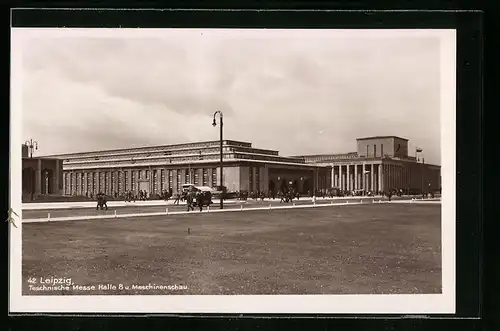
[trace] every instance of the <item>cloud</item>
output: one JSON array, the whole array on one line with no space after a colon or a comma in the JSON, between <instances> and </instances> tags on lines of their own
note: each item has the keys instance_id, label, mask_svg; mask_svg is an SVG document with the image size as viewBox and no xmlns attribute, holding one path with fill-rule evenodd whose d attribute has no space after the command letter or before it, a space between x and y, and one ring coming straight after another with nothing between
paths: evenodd
<instances>
[{"instance_id":1,"label":"cloud","mask_svg":"<svg viewBox=\"0 0 500 331\"><path fill-rule=\"evenodd\" d=\"M218 131L210 125L215 109L225 112L225 138L250 141L255 147L277 149L282 155L344 152L355 151L355 138L373 135L397 135L409 138L413 144L425 144L426 160L440 163L440 48L439 39L430 37L400 38L297 38L291 33L283 37L267 38L245 35L203 36L180 38L165 32L163 37L130 38L54 37L39 35L23 44L23 133L38 140L45 154L218 139Z\"/></svg>"}]
</instances>

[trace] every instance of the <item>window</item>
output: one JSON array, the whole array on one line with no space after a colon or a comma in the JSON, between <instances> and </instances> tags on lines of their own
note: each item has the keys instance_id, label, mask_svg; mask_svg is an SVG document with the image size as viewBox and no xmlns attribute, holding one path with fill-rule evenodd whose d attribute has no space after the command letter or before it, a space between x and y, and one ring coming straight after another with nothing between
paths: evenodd
<instances>
[{"instance_id":1,"label":"window","mask_svg":"<svg viewBox=\"0 0 500 331\"><path fill-rule=\"evenodd\" d=\"M382 159L384 156L384 148L383 150L384 145L382 143L381 145L381 155Z\"/></svg>"},{"instance_id":2,"label":"window","mask_svg":"<svg viewBox=\"0 0 500 331\"><path fill-rule=\"evenodd\" d=\"M181 175L180 170L177 170L176 185L178 191L180 191L181 181Z\"/></svg>"},{"instance_id":3,"label":"window","mask_svg":"<svg viewBox=\"0 0 500 331\"><path fill-rule=\"evenodd\" d=\"M169 190L172 189L173 189L173 175L172 170L169 170L168 172L168 176L169 180L168 178L169 184Z\"/></svg>"},{"instance_id":4,"label":"window","mask_svg":"<svg viewBox=\"0 0 500 331\"><path fill-rule=\"evenodd\" d=\"M109 177L108 179L109 172L104 172L104 190L104 194L108 194L109 190Z\"/></svg>"},{"instance_id":5,"label":"window","mask_svg":"<svg viewBox=\"0 0 500 331\"><path fill-rule=\"evenodd\" d=\"M160 182L160 190L162 193L165 189L164 185L165 181L165 170L163 169L159 170L161 171Z\"/></svg>"},{"instance_id":6,"label":"window","mask_svg":"<svg viewBox=\"0 0 500 331\"><path fill-rule=\"evenodd\" d=\"M185 175L184 182L187 183L191 183L191 168L190 168L186 170L185 171Z\"/></svg>"},{"instance_id":7,"label":"window","mask_svg":"<svg viewBox=\"0 0 500 331\"><path fill-rule=\"evenodd\" d=\"M203 169L203 184L204 186L208 186L208 169Z\"/></svg>"},{"instance_id":8,"label":"window","mask_svg":"<svg viewBox=\"0 0 500 331\"><path fill-rule=\"evenodd\" d=\"M128 180L128 171L125 171L124 174L124 191L127 192L129 191Z\"/></svg>"},{"instance_id":9,"label":"window","mask_svg":"<svg viewBox=\"0 0 500 331\"><path fill-rule=\"evenodd\" d=\"M90 195L91 191L92 193L93 184L93 180L92 173L87 173L87 190L86 194Z\"/></svg>"},{"instance_id":10,"label":"window","mask_svg":"<svg viewBox=\"0 0 500 331\"><path fill-rule=\"evenodd\" d=\"M374 157L376 157L376 145L374 144L373 148L374 146Z\"/></svg>"},{"instance_id":11,"label":"window","mask_svg":"<svg viewBox=\"0 0 500 331\"><path fill-rule=\"evenodd\" d=\"M199 185L199 173L196 168L195 170L194 168L194 183L195 185Z\"/></svg>"},{"instance_id":12,"label":"window","mask_svg":"<svg viewBox=\"0 0 500 331\"><path fill-rule=\"evenodd\" d=\"M148 170L146 170L145 173L145 179L149 179L150 175L150 171Z\"/></svg>"},{"instance_id":13,"label":"window","mask_svg":"<svg viewBox=\"0 0 500 331\"><path fill-rule=\"evenodd\" d=\"M123 182L123 171L119 171L118 174L118 193L121 195L123 192L123 185L122 180Z\"/></svg>"},{"instance_id":14,"label":"window","mask_svg":"<svg viewBox=\"0 0 500 331\"><path fill-rule=\"evenodd\" d=\"M153 170L153 193L157 193L158 187L157 178L158 180L158 172L157 170Z\"/></svg>"},{"instance_id":15,"label":"window","mask_svg":"<svg viewBox=\"0 0 500 331\"><path fill-rule=\"evenodd\" d=\"M80 193L80 195L83 195L84 193L84 174L82 173L80 173L80 179L78 184Z\"/></svg>"},{"instance_id":16,"label":"window","mask_svg":"<svg viewBox=\"0 0 500 331\"><path fill-rule=\"evenodd\" d=\"M77 194L78 188L78 176L77 178L78 174L77 173L73 173L73 181L72 179L73 185L73 195Z\"/></svg>"},{"instance_id":17,"label":"window","mask_svg":"<svg viewBox=\"0 0 500 331\"><path fill-rule=\"evenodd\" d=\"M116 173L117 172L113 171L111 173L110 188L110 192L114 197L115 191L116 193L117 187L115 185Z\"/></svg>"},{"instance_id":18,"label":"window","mask_svg":"<svg viewBox=\"0 0 500 331\"><path fill-rule=\"evenodd\" d=\"M137 191L136 182L136 171L132 170L131 173L131 181L132 191L135 192Z\"/></svg>"},{"instance_id":19,"label":"window","mask_svg":"<svg viewBox=\"0 0 500 331\"><path fill-rule=\"evenodd\" d=\"M213 168L212 171L212 187L214 187L218 185L217 180L217 168Z\"/></svg>"},{"instance_id":20,"label":"window","mask_svg":"<svg viewBox=\"0 0 500 331\"><path fill-rule=\"evenodd\" d=\"M93 173L93 194L95 195L97 193L98 187L98 173L94 172Z\"/></svg>"}]
</instances>

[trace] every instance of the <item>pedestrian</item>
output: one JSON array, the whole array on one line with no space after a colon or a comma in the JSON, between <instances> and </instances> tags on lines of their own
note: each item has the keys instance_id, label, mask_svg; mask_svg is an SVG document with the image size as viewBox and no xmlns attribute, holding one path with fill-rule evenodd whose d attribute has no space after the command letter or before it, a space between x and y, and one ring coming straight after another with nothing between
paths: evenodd
<instances>
[{"instance_id":1,"label":"pedestrian","mask_svg":"<svg viewBox=\"0 0 500 331\"><path fill-rule=\"evenodd\" d=\"M192 192L189 192L187 195L186 199L187 209L188 212L192 210L193 211L194 211L193 202L193 196Z\"/></svg>"},{"instance_id":2,"label":"pedestrian","mask_svg":"<svg viewBox=\"0 0 500 331\"><path fill-rule=\"evenodd\" d=\"M200 192L196 192L196 202L199 208L200 212L202 212L203 208L203 194Z\"/></svg>"}]
</instances>

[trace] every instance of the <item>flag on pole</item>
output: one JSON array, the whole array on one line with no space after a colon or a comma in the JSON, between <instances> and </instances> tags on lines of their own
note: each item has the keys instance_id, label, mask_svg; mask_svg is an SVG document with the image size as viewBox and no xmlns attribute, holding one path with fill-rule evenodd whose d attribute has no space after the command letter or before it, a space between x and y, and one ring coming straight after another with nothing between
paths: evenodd
<instances>
[{"instance_id":1,"label":"flag on pole","mask_svg":"<svg viewBox=\"0 0 500 331\"><path fill-rule=\"evenodd\" d=\"M417 147L416 150L417 153L419 153L423 151L421 148Z\"/></svg>"}]
</instances>

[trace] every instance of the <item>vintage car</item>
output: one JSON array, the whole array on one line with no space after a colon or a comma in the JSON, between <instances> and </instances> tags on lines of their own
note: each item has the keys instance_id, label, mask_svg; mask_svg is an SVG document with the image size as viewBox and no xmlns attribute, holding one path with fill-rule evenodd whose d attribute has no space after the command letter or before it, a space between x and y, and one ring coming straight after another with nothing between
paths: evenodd
<instances>
[{"instance_id":1,"label":"vintage car","mask_svg":"<svg viewBox=\"0 0 500 331\"><path fill-rule=\"evenodd\" d=\"M222 196L224 200L231 199L235 199L239 198L240 194L237 192L229 192L225 186L217 186L212 189L212 197L218 199Z\"/></svg>"},{"instance_id":2,"label":"vintage car","mask_svg":"<svg viewBox=\"0 0 500 331\"><path fill-rule=\"evenodd\" d=\"M199 192L201 195L201 202L202 206L208 206L213 203L212 200L212 188L205 186L196 186L192 184L184 184L182 187L183 192ZM198 201L196 198L193 202L193 206L198 206Z\"/></svg>"}]
</instances>

